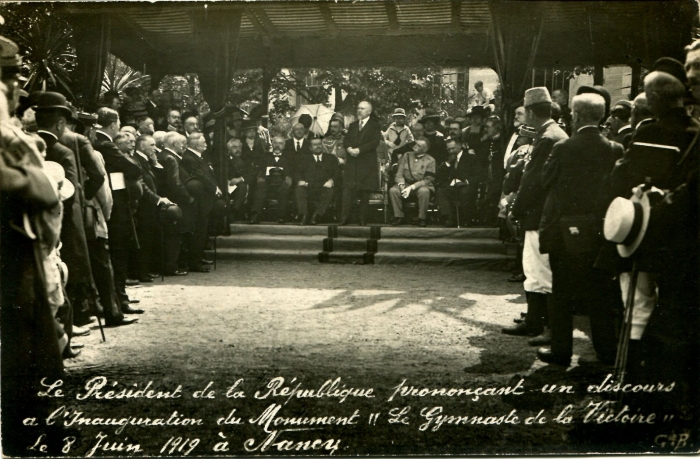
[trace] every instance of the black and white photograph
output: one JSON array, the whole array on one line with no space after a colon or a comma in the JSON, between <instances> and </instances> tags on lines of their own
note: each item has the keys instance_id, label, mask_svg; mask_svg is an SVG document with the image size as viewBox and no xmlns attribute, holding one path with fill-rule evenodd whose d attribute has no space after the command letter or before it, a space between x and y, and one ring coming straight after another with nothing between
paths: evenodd
<instances>
[{"instance_id":1,"label":"black and white photograph","mask_svg":"<svg viewBox=\"0 0 700 459\"><path fill-rule=\"evenodd\" d=\"M696 455L700 453L700 1L408 0L89 1L0 1L0 454L4 457L92 457L449 456Z\"/></svg>"}]
</instances>

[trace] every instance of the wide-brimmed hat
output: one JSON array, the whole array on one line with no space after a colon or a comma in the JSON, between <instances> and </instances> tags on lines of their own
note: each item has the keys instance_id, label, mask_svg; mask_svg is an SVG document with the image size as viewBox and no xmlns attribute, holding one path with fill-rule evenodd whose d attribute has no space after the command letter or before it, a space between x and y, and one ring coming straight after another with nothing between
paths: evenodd
<instances>
[{"instance_id":1,"label":"wide-brimmed hat","mask_svg":"<svg viewBox=\"0 0 700 459\"><path fill-rule=\"evenodd\" d=\"M182 218L182 211L180 207L176 205L169 205L160 209L159 215L162 222L167 223L172 223L176 222Z\"/></svg>"},{"instance_id":2,"label":"wide-brimmed hat","mask_svg":"<svg viewBox=\"0 0 700 459\"><path fill-rule=\"evenodd\" d=\"M525 91L524 98L524 102L523 106L526 107L542 103L550 103L551 105L552 100L549 91L546 87L535 87L529 89Z\"/></svg>"},{"instance_id":3,"label":"wide-brimmed hat","mask_svg":"<svg viewBox=\"0 0 700 459\"><path fill-rule=\"evenodd\" d=\"M641 243L648 227L650 212L650 203L647 194L643 193L640 198L635 195L628 199L617 197L612 201L607 210L604 223L604 235L606 239L617 244L617 250L621 257L626 258L630 257L637 249Z\"/></svg>"},{"instance_id":4,"label":"wide-brimmed hat","mask_svg":"<svg viewBox=\"0 0 700 459\"><path fill-rule=\"evenodd\" d=\"M405 117L406 115L406 113L404 109L402 108L395 108L394 113L393 111L392 117L401 116Z\"/></svg>"},{"instance_id":5,"label":"wide-brimmed hat","mask_svg":"<svg viewBox=\"0 0 700 459\"><path fill-rule=\"evenodd\" d=\"M75 188L71 181L65 178L65 170L59 163L52 161L45 161L44 166L44 172L56 186L61 201L65 201L73 196L75 192Z\"/></svg>"},{"instance_id":6,"label":"wide-brimmed hat","mask_svg":"<svg viewBox=\"0 0 700 459\"><path fill-rule=\"evenodd\" d=\"M36 97L36 106L33 107L35 111L39 112L41 111L58 110L63 112L69 118L73 118L73 112L69 107L66 98L61 93L47 91L39 93Z\"/></svg>"}]
</instances>

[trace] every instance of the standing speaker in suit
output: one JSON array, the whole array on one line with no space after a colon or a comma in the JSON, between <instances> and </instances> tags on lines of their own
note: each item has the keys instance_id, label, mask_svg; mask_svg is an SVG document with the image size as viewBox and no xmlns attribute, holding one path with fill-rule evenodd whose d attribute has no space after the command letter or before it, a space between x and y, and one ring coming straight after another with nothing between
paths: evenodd
<instances>
[{"instance_id":1,"label":"standing speaker in suit","mask_svg":"<svg viewBox=\"0 0 700 459\"><path fill-rule=\"evenodd\" d=\"M341 221L341 226L349 223L352 207L356 198L360 199L359 212L359 221L361 226L366 223L369 206L370 193L379 188L379 170L376 150L382 138L380 125L376 118L371 116L372 112L372 106L368 101L363 101L358 104L357 114L359 119L351 124L344 139L344 145L347 155L343 183L343 205Z\"/></svg>"},{"instance_id":2,"label":"standing speaker in suit","mask_svg":"<svg viewBox=\"0 0 700 459\"><path fill-rule=\"evenodd\" d=\"M204 135L200 133L195 133L188 136L188 148L183 154L182 165L192 177L201 183L201 188L195 197L196 211L194 223L192 245L188 247L189 251L187 256L189 270L196 272L209 272L202 266L208 233L209 218L214 202L222 193L218 186L213 171L203 158L203 154L206 149L206 141Z\"/></svg>"}]
</instances>

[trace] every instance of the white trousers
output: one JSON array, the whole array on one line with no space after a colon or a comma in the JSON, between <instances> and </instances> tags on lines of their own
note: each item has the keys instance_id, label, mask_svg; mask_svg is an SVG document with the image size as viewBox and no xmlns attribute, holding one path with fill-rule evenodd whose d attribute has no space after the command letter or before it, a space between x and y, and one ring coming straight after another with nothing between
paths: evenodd
<instances>
[{"instance_id":1,"label":"white trousers","mask_svg":"<svg viewBox=\"0 0 700 459\"><path fill-rule=\"evenodd\" d=\"M656 274L639 271L634 296L632 316L632 323L630 339L635 340L640 340L656 303ZM620 282L623 304L627 305L629 286L632 276L631 272L620 273Z\"/></svg>"},{"instance_id":2,"label":"white trousers","mask_svg":"<svg viewBox=\"0 0 700 459\"><path fill-rule=\"evenodd\" d=\"M524 244L522 261L523 265L523 271L526 278L523 284L525 291L535 293L552 293L552 273L549 261L549 254L540 254L539 247L539 235L538 231L531 230L525 232Z\"/></svg>"}]
</instances>

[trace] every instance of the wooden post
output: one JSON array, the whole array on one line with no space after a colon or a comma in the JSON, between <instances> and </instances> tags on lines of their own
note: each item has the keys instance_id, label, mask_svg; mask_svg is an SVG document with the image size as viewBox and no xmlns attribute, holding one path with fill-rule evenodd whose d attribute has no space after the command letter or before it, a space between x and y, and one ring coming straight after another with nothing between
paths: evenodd
<instances>
[{"instance_id":1,"label":"wooden post","mask_svg":"<svg viewBox=\"0 0 700 459\"><path fill-rule=\"evenodd\" d=\"M641 77L641 65L637 63L631 65L632 72L631 73L631 79L630 98L631 100L635 98L639 93L639 89Z\"/></svg>"},{"instance_id":2,"label":"wooden post","mask_svg":"<svg viewBox=\"0 0 700 459\"><path fill-rule=\"evenodd\" d=\"M273 77L272 72L268 65L264 65L262 71L262 94L261 103L264 108L264 112L265 116L262 118L264 127L268 128L269 122L269 95L271 83Z\"/></svg>"},{"instance_id":3,"label":"wooden post","mask_svg":"<svg viewBox=\"0 0 700 459\"><path fill-rule=\"evenodd\" d=\"M594 80L593 84L596 85L604 85L605 81L604 74L604 67L599 65L595 65L594 70Z\"/></svg>"}]
</instances>

